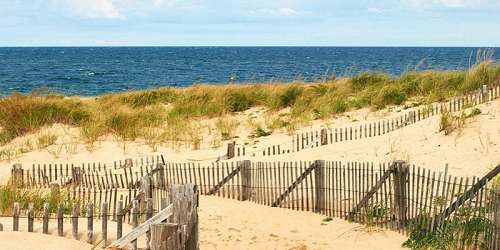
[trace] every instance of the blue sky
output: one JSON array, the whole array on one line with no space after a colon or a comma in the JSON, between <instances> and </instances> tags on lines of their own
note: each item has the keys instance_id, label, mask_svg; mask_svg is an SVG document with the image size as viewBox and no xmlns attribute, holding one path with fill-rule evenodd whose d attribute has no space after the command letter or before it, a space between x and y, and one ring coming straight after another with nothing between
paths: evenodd
<instances>
[{"instance_id":1,"label":"blue sky","mask_svg":"<svg viewBox=\"0 0 500 250\"><path fill-rule=\"evenodd\" d=\"M256 45L301 46L474 46L500 46L500 0L357 0L346 1L330 0L252 0L246 1L230 0L36 0L0 0L0 46L167 46L200 45L213 46L224 45L249 46Z\"/></svg>"}]
</instances>

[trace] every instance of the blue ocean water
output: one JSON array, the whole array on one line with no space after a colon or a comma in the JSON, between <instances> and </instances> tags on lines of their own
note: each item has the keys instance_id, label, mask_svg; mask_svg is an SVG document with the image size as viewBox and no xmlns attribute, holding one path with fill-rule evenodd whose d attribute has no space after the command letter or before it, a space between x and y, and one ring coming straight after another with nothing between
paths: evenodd
<instances>
[{"instance_id":1,"label":"blue ocean water","mask_svg":"<svg viewBox=\"0 0 500 250\"><path fill-rule=\"evenodd\" d=\"M141 89L165 86L187 86L198 83L258 82L287 81L298 79L309 81L317 80L334 74L338 76L348 76L364 71L383 71L396 76L409 69L466 69L474 59L477 48L411 47L52 47L14 48L0 48L0 96L16 92L29 93L35 89L45 88L71 95L95 95L132 89ZM498 61L500 57L494 53L494 59Z\"/></svg>"}]
</instances>

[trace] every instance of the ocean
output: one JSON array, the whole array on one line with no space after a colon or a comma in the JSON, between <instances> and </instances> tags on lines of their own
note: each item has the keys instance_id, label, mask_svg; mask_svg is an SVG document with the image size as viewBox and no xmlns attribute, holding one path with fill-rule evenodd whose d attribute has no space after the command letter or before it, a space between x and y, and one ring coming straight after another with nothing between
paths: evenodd
<instances>
[{"instance_id":1,"label":"ocean","mask_svg":"<svg viewBox=\"0 0 500 250\"><path fill-rule=\"evenodd\" d=\"M314 81L333 76L349 76L366 71L382 71L396 76L408 70L445 69L464 69L474 62L477 48L441 47L18 47L0 47L0 95L7 95L15 92L30 93L34 90L45 89L69 95L91 96L133 89L135 90L165 86L188 86L198 83L224 84L229 83L290 81L295 80ZM499 61L500 56L494 53L494 59ZM492 48L494 52L500 48Z\"/></svg>"}]
</instances>

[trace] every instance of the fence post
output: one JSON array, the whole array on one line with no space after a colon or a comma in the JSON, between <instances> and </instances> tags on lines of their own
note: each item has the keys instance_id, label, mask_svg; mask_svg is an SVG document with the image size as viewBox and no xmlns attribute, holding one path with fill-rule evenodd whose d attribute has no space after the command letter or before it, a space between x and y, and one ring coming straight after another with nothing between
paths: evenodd
<instances>
[{"instance_id":1,"label":"fence post","mask_svg":"<svg viewBox=\"0 0 500 250\"><path fill-rule=\"evenodd\" d=\"M91 202L90 201L87 205L87 241L88 243L92 243L93 233L93 203Z\"/></svg>"},{"instance_id":2,"label":"fence post","mask_svg":"<svg viewBox=\"0 0 500 250\"><path fill-rule=\"evenodd\" d=\"M325 161L323 160L316 160L315 163L314 175L315 181L315 207L314 212L318 213L322 213L323 209L324 209L325 199L324 191L325 185L324 170L325 165Z\"/></svg>"},{"instance_id":3,"label":"fence post","mask_svg":"<svg viewBox=\"0 0 500 250\"><path fill-rule=\"evenodd\" d=\"M101 206L101 216L102 230L101 234L103 243L102 244L102 248L105 248L107 245L107 226L108 208L108 204L105 202L103 202Z\"/></svg>"},{"instance_id":4,"label":"fence post","mask_svg":"<svg viewBox=\"0 0 500 250\"><path fill-rule=\"evenodd\" d=\"M43 234L48 234L48 230L49 216L49 203L45 202L43 208L43 219L42 217L43 223L42 230Z\"/></svg>"},{"instance_id":5,"label":"fence post","mask_svg":"<svg viewBox=\"0 0 500 250\"><path fill-rule=\"evenodd\" d=\"M122 237L123 219L123 201L120 200L118 203L117 210L117 239L119 239Z\"/></svg>"},{"instance_id":6,"label":"fence post","mask_svg":"<svg viewBox=\"0 0 500 250\"><path fill-rule=\"evenodd\" d=\"M232 143L228 143L227 148L227 155L226 153L227 159L231 159L234 158L235 154L235 142L230 142Z\"/></svg>"},{"instance_id":7,"label":"fence post","mask_svg":"<svg viewBox=\"0 0 500 250\"><path fill-rule=\"evenodd\" d=\"M328 143L327 130L328 129L324 128L321 131L321 145L327 145Z\"/></svg>"},{"instance_id":8,"label":"fence post","mask_svg":"<svg viewBox=\"0 0 500 250\"><path fill-rule=\"evenodd\" d=\"M175 240L177 235L178 225L170 223L158 223L151 225L151 250L158 250L177 249L177 245Z\"/></svg>"},{"instance_id":9,"label":"fence post","mask_svg":"<svg viewBox=\"0 0 500 250\"><path fill-rule=\"evenodd\" d=\"M33 208L33 203L29 203L28 208L28 215L27 213L28 221L28 232L33 232L34 215Z\"/></svg>"},{"instance_id":10,"label":"fence post","mask_svg":"<svg viewBox=\"0 0 500 250\"><path fill-rule=\"evenodd\" d=\"M150 219L152 217L153 213L153 203L151 198L147 198L146 201L146 220ZM146 249L151 249L151 231L147 231L149 232L146 232Z\"/></svg>"},{"instance_id":11,"label":"fence post","mask_svg":"<svg viewBox=\"0 0 500 250\"><path fill-rule=\"evenodd\" d=\"M62 203L59 203L57 211L57 223L58 223L57 227L58 231L58 236L63 236L63 217L64 207Z\"/></svg>"},{"instance_id":12,"label":"fence post","mask_svg":"<svg viewBox=\"0 0 500 250\"><path fill-rule=\"evenodd\" d=\"M72 216L72 233L73 239L77 239L78 237L78 217L80 213L80 205L78 202L73 205Z\"/></svg>"},{"instance_id":13,"label":"fence post","mask_svg":"<svg viewBox=\"0 0 500 250\"><path fill-rule=\"evenodd\" d=\"M73 182L74 186L78 186L81 185L82 177L81 172L81 168L79 167L73 167L72 170L73 170L73 174L72 179L73 177Z\"/></svg>"},{"instance_id":14,"label":"fence post","mask_svg":"<svg viewBox=\"0 0 500 250\"><path fill-rule=\"evenodd\" d=\"M24 182L23 178L24 176L24 174L22 166L20 163L17 163L13 165L12 172L13 182L14 188L22 187Z\"/></svg>"},{"instance_id":15,"label":"fence post","mask_svg":"<svg viewBox=\"0 0 500 250\"><path fill-rule=\"evenodd\" d=\"M124 164L123 168L128 168L133 167L133 162L132 158L128 158L124 160Z\"/></svg>"},{"instance_id":16,"label":"fence post","mask_svg":"<svg viewBox=\"0 0 500 250\"><path fill-rule=\"evenodd\" d=\"M484 103L488 101L489 101L488 96L489 92L488 89L488 85L482 85L481 91L482 95L482 103Z\"/></svg>"},{"instance_id":17,"label":"fence post","mask_svg":"<svg viewBox=\"0 0 500 250\"><path fill-rule=\"evenodd\" d=\"M166 224L167 238L167 249L180 249L181 247L181 245L179 243L179 235L178 237L179 226L178 224L168 223Z\"/></svg>"},{"instance_id":18,"label":"fence post","mask_svg":"<svg viewBox=\"0 0 500 250\"><path fill-rule=\"evenodd\" d=\"M242 164L241 168L242 186L242 193L241 200L244 201L250 199L251 195L251 161L249 160L245 160L239 164Z\"/></svg>"},{"instance_id":19,"label":"fence post","mask_svg":"<svg viewBox=\"0 0 500 250\"><path fill-rule=\"evenodd\" d=\"M394 162L395 166L394 171L394 191L395 211L398 224L398 230L404 229L406 225L406 220L407 220L406 216L407 208L406 202L407 196L406 184L408 173L408 167L405 161L398 160Z\"/></svg>"},{"instance_id":20,"label":"fence post","mask_svg":"<svg viewBox=\"0 0 500 250\"><path fill-rule=\"evenodd\" d=\"M151 236L151 250L167 250L166 242L168 238L167 231L167 227L166 223L156 223L158 224L153 224L150 226Z\"/></svg>"},{"instance_id":21,"label":"fence post","mask_svg":"<svg viewBox=\"0 0 500 250\"><path fill-rule=\"evenodd\" d=\"M132 213L132 227L135 228L138 226L138 219L139 209L139 205L137 200L133 200ZM133 249L136 250L137 250L137 240L135 240L131 243L133 243Z\"/></svg>"},{"instance_id":22,"label":"fence post","mask_svg":"<svg viewBox=\"0 0 500 250\"><path fill-rule=\"evenodd\" d=\"M19 203L15 202L14 204L13 213L13 231L19 231Z\"/></svg>"}]
</instances>

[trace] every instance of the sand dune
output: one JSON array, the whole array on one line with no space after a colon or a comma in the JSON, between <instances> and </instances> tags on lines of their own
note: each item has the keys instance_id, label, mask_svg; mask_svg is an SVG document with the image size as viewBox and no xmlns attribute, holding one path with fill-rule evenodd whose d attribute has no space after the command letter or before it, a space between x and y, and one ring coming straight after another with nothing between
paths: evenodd
<instances>
[{"instance_id":1,"label":"sand dune","mask_svg":"<svg viewBox=\"0 0 500 250\"><path fill-rule=\"evenodd\" d=\"M200 241L201 249L400 249L405 237L395 232L382 230L371 230L362 225L351 223L338 219L326 223L322 222L323 216L316 214L262 206L256 204L212 197L200 197ZM270 157L241 158L257 161L292 160L313 160L320 159L342 161L390 161L398 159L406 160L412 164L435 170L442 170L447 163L450 173L459 176L481 175L500 162L500 100L480 105L482 114L469 120L462 131L446 136L439 131L439 115L382 136L354 141L348 141L302 151L295 154ZM208 163L216 157L225 153L225 148L177 151L162 146L156 153L143 143L139 142L129 143L125 149L111 138L107 138L99 143L94 151L89 152L82 143L78 143L76 152L69 154L63 153L57 157L47 150L28 152L9 162L5 161L0 163L0 180L5 181L9 175L12 164L18 162L30 167L32 163L45 163L58 162L80 164L84 162L102 162L110 164L115 160L163 153L168 161L187 161L195 159L202 163ZM73 240L67 240L54 236L46 236L39 234L0 232L1 249L89 249L90 245ZM391 113L368 113L365 109L329 122L335 126L341 126L352 123L352 119L376 120ZM277 133L270 136L259 138L255 148L278 143L289 138L286 134ZM4 225L4 231L11 231L12 218L2 218L0 222ZM301 131L321 128L325 124L318 121ZM60 133L78 133L71 128L59 129ZM115 226L110 225L109 240L113 240ZM70 238L70 223L66 227L66 237ZM99 234L99 222L94 233ZM245 138L238 138L242 144ZM140 240L139 247L145 243ZM19 246L20 241L26 243Z\"/></svg>"}]
</instances>

